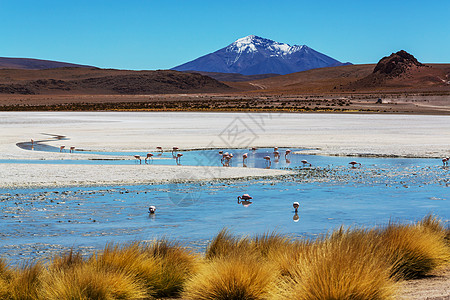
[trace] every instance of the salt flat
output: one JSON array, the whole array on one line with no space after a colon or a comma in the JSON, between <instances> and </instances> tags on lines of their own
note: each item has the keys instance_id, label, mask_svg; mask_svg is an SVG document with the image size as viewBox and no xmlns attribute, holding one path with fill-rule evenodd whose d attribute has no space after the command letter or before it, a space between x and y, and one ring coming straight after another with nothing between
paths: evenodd
<instances>
[{"instance_id":1,"label":"salt flat","mask_svg":"<svg viewBox=\"0 0 450 300\"><path fill-rule=\"evenodd\" d=\"M450 155L450 116L359 114L221 113L171 112L0 112L0 159L83 159L96 158L95 154L74 154L23 150L15 145L19 142L36 141L48 139L43 133L67 136L68 140L53 140L46 143L55 146L74 146L78 149L115 152L128 151L155 151L157 145L169 150L174 146L184 149L215 148L280 147L305 148L314 149L305 153L328 155L367 155L421 157L442 157ZM213 171L186 166L167 167L163 166L150 166L142 173L144 169L138 166L131 166L59 165L41 164L32 166L25 164L0 164L0 186L71 184L91 184L97 182L104 184L136 183L184 179L194 174L200 179L274 175L286 172L278 170L231 168L226 171L218 171L225 168L208 168ZM69 176L79 176L73 180Z\"/></svg>"}]
</instances>

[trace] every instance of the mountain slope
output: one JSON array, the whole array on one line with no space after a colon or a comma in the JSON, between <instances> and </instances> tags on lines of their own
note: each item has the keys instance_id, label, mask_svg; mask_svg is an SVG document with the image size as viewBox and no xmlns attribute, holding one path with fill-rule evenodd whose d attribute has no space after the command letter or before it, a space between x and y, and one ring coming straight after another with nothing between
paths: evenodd
<instances>
[{"instance_id":1,"label":"mountain slope","mask_svg":"<svg viewBox=\"0 0 450 300\"><path fill-rule=\"evenodd\" d=\"M346 65L305 45L296 45L292 46L256 36L251 35L246 37L239 39L230 45L215 52L201 57L187 63L174 67L173 70L184 71L190 70L210 72L233 73L239 73L245 75L267 74L272 73L281 75L317 68Z\"/></svg>"},{"instance_id":2,"label":"mountain slope","mask_svg":"<svg viewBox=\"0 0 450 300\"><path fill-rule=\"evenodd\" d=\"M68 67L93 68L92 66L82 65L63 62L45 60L25 58L14 58L0 57L0 69L20 69L37 70L57 68Z\"/></svg>"}]
</instances>

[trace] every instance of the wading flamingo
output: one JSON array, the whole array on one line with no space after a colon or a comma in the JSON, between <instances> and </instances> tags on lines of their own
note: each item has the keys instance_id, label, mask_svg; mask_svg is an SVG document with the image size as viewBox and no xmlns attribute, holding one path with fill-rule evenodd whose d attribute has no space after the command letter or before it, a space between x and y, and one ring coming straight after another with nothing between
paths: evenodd
<instances>
[{"instance_id":1,"label":"wading flamingo","mask_svg":"<svg viewBox=\"0 0 450 300\"><path fill-rule=\"evenodd\" d=\"M274 159L279 159L280 158L280 154L278 150L276 150L272 153L274 154Z\"/></svg>"},{"instance_id":2,"label":"wading flamingo","mask_svg":"<svg viewBox=\"0 0 450 300\"><path fill-rule=\"evenodd\" d=\"M141 156L139 155L134 155L134 156L136 160L136 163L138 160L141 165Z\"/></svg>"},{"instance_id":3,"label":"wading flamingo","mask_svg":"<svg viewBox=\"0 0 450 300\"><path fill-rule=\"evenodd\" d=\"M147 153L147 155L145 159L145 163L147 163L147 159L149 159L153 160L153 156L155 156L151 153Z\"/></svg>"},{"instance_id":4,"label":"wading flamingo","mask_svg":"<svg viewBox=\"0 0 450 300\"><path fill-rule=\"evenodd\" d=\"M303 167L305 167L305 165L309 165L310 168L312 166L311 163L310 163L306 160L302 160L301 162L303 163Z\"/></svg>"},{"instance_id":5,"label":"wading flamingo","mask_svg":"<svg viewBox=\"0 0 450 300\"><path fill-rule=\"evenodd\" d=\"M69 152L72 153L75 151L75 147L73 146L71 146Z\"/></svg>"},{"instance_id":6,"label":"wading flamingo","mask_svg":"<svg viewBox=\"0 0 450 300\"><path fill-rule=\"evenodd\" d=\"M229 153L227 152L223 153L223 150L222 152L221 156L222 155L221 161L222 165L226 159L227 157L228 159Z\"/></svg>"},{"instance_id":7,"label":"wading flamingo","mask_svg":"<svg viewBox=\"0 0 450 300\"><path fill-rule=\"evenodd\" d=\"M180 149L177 147L173 147L172 150L172 155L175 159L176 155L173 153L175 153Z\"/></svg>"},{"instance_id":8,"label":"wading flamingo","mask_svg":"<svg viewBox=\"0 0 450 300\"><path fill-rule=\"evenodd\" d=\"M448 166L448 162L450 159L449 157L446 157L442 159L443 165L444 166Z\"/></svg>"},{"instance_id":9,"label":"wading flamingo","mask_svg":"<svg viewBox=\"0 0 450 300\"><path fill-rule=\"evenodd\" d=\"M251 204L253 203L249 200L254 199L248 194L243 194L242 196L238 196L237 199L238 200L237 202L238 204L242 204L243 206L247 207Z\"/></svg>"},{"instance_id":10,"label":"wading flamingo","mask_svg":"<svg viewBox=\"0 0 450 300\"><path fill-rule=\"evenodd\" d=\"M64 152L63 151L65 147L63 144L61 147L60 145L60 152Z\"/></svg>"},{"instance_id":11,"label":"wading flamingo","mask_svg":"<svg viewBox=\"0 0 450 300\"><path fill-rule=\"evenodd\" d=\"M148 213L151 214L155 214L156 208L155 206L150 206L149 209Z\"/></svg>"},{"instance_id":12,"label":"wading flamingo","mask_svg":"<svg viewBox=\"0 0 450 300\"><path fill-rule=\"evenodd\" d=\"M219 155L223 155L223 151L221 150L217 153L219 153Z\"/></svg>"},{"instance_id":13,"label":"wading flamingo","mask_svg":"<svg viewBox=\"0 0 450 300\"><path fill-rule=\"evenodd\" d=\"M290 149L287 149L285 153L285 159L287 159L287 156L290 155L291 151Z\"/></svg>"},{"instance_id":14,"label":"wading flamingo","mask_svg":"<svg viewBox=\"0 0 450 300\"><path fill-rule=\"evenodd\" d=\"M278 151L278 147L274 147L274 151Z\"/></svg>"},{"instance_id":15,"label":"wading flamingo","mask_svg":"<svg viewBox=\"0 0 450 300\"><path fill-rule=\"evenodd\" d=\"M163 153L164 151L162 147L159 146L155 148L160 152Z\"/></svg>"},{"instance_id":16,"label":"wading flamingo","mask_svg":"<svg viewBox=\"0 0 450 300\"><path fill-rule=\"evenodd\" d=\"M181 158L183 155L182 153L178 153L176 157L176 163L179 165L182 163L180 162Z\"/></svg>"},{"instance_id":17,"label":"wading flamingo","mask_svg":"<svg viewBox=\"0 0 450 300\"><path fill-rule=\"evenodd\" d=\"M295 213L299 212L298 211L299 206L299 202L295 202L294 201L293 206L295 210Z\"/></svg>"},{"instance_id":18,"label":"wading flamingo","mask_svg":"<svg viewBox=\"0 0 450 300\"><path fill-rule=\"evenodd\" d=\"M271 160L270 156L265 156L264 159L266 160L266 164L269 168L271 165Z\"/></svg>"},{"instance_id":19,"label":"wading flamingo","mask_svg":"<svg viewBox=\"0 0 450 300\"><path fill-rule=\"evenodd\" d=\"M356 165L359 165L359 169L361 167L361 163L359 163L355 161L352 161L348 163L351 165L351 168L356 168Z\"/></svg>"},{"instance_id":20,"label":"wading flamingo","mask_svg":"<svg viewBox=\"0 0 450 300\"><path fill-rule=\"evenodd\" d=\"M244 153L243 156L243 163L244 165L248 157L248 153Z\"/></svg>"}]
</instances>

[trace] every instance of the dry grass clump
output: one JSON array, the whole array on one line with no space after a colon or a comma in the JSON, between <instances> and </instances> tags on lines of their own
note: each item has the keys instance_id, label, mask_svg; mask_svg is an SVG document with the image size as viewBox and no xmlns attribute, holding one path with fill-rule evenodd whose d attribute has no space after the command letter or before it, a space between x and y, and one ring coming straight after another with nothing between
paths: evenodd
<instances>
[{"instance_id":1,"label":"dry grass clump","mask_svg":"<svg viewBox=\"0 0 450 300\"><path fill-rule=\"evenodd\" d=\"M0 299L6 299L7 297L8 290L8 286L11 275L11 271L3 259L0 259Z\"/></svg>"},{"instance_id":2,"label":"dry grass clump","mask_svg":"<svg viewBox=\"0 0 450 300\"><path fill-rule=\"evenodd\" d=\"M148 299L148 295L145 287L140 281L136 280L132 274L123 271L102 269L88 264L76 265L71 268L57 270L47 275L43 283L40 295L40 299L56 300L65 299L77 299L88 300L100 299L104 300L125 299Z\"/></svg>"},{"instance_id":3,"label":"dry grass clump","mask_svg":"<svg viewBox=\"0 0 450 300\"><path fill-rule=\"evenodd\" d=\"M274 284L276 280L276 273L269 264L255 260L253 256L247 257L244 254L240 256L219 257L211 261L206 262L201 268L197 274L186 283L183 298L200 300L204 299L231 300L252 299L250 300L266 299L270 299L269 292L274 288Z\"/></svg>"},{"instance_id":4,"label":"dry grass clump","mask_svg":"<svg viewBox=\"0 0 450 300\"><path fill-rule=\"evenodd\" d=\"M450 248L446 240L446 230L442 227L441 222L435 217L431 216L427 216L415 225L390 224L385 228L380 231L382 246L396 262L392 270L393 275L406 279L419 278L428 275L433 271L440 268L450 261Z\"/></svg>"},{"instance_id":5,"label":"dry grass clump","mask_svg":"<svg viewBox=\"0 0 450 300\"><path fill-rule=\"evenodd\" d=\"M89 263L94 265L100 269L107 270L112 270L125 273L134 276L136 280L144 284L147 290L149 295L156 297L173 297L179 295L187 278L193 273L197 265L197 260L195 256L177 244L164 240L159 240L150 245L138 243L134 243L125 246L113 245L107 245L102 253L96 254L90 259Z\"/></svg>"},{"instance_id":6,"label":"dry grass clump","mask_svg":"<svg viewBox=\"0 0 450 300\"><path fill-rule=\"evenodd\" d=\"M9 280L7 295L4 299L21 300L29 300L40 299L38 294L42 280L42 276L45 270L41 262L36 262L34 263L25 263L22 267L12 270L12 274Z\"/></svg>"},{"instance_id":7,"label":"dry grass clump","mask_svg":"<svg viewBox=\"0 0 450 300\"><path fill-rule=\"evenodd\" d=\"M205 257L208 259L220 258L230 256L237 256L243 253L247 253L248 254L254 250L251 248L249 239L245 237L242 238L234 236L226 229L222 229L213 239L207 247L205 254Z\"/></svg>"},{"instance_id":8,"label":"dry grass clump","mask_svg":"<svg viewBox=\"0 0 450 300\"><path fill-rule=\"evenodd\" d=\"M378 252L380 242L376 234L370 231L360 230L345 230L341 228L330 236L321 238L300 248L287 273L282 278L276 291L273 295L273 299L349 299L394 299L396 283L390 276L390 266L384 261L382 253Z\"/></svg>"}]
</instances>

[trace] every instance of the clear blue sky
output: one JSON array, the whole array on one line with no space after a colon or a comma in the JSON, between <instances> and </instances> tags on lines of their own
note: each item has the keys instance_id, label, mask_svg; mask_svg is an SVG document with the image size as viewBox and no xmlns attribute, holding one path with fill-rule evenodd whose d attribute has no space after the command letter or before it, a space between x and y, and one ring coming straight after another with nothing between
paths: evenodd
<instances>
[{"instance_id":1,"label":"clear blue sky","mask_svg":"<svg viewBox=\"0 0 450 300\"><path fill-rule=\"evenodd\" d=\"M266 1L262 0L222 1L169 0L125 1L106 0L102 1L75 0L41 1L0 0L0 56L37 58L87 64L105 68L134 69L167 69L222 48L239 38L252 34L290 44L305 44L318 51L344 62L363 63L375 63L382 57L403 49L413 54L422 62L441 62L450 63L450 0L420 1L384 1L322 1L318 0L300 1Z\"/></svg>"}]
</instances>

